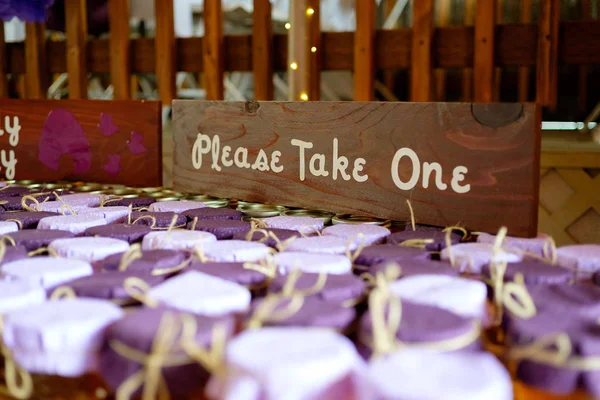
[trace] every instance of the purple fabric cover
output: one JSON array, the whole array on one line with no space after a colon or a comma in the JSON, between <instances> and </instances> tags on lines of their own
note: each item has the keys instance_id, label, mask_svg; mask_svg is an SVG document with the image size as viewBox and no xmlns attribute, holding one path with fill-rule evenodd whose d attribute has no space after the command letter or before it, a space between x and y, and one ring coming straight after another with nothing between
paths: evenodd
<instances>
[{"instance_id":1,"label":"purple fabric cover","mask_svg":"<svg viewBox=\"0 0 600 400\"><path fill-rule=\"evenodd\" d=\"M132 360L122 357L111 348L109 343L113 340L117 340L129 347L140 351L146 354L150 354L155 335L165 312L169 312L177 318L182 313L175 310L163 307L157 308L145 308L127 315L122 319L109 326L105 334L105 344L102 350L99 368L101 374L110 388L115 391L121 383L141 369L142 365ZM161 368L161 373L164 378L172 399L182 399L202 389L209 377L208 372L195 361L185 365L165 367ZM218 319L199 316L195 316L197 327L195 342L204 348L208 348L212 342L212 329L215 323L225 323L228 338L233 334L234 322L233 318L222 318ZM169 354L181 356L185 355L180 346L174 343ZM141 388L133 394L132 398L138 398L141 394ZM178 333L176 341L178 341L181 333Z\"/></svg>"},{"instance_id":2,"label":"purple fabric cover","mask_svg":"<svg viewBox=\"0 0 600 400\"><path fill-rule=\"evenodd\" d=\"M113 206L122 206L129 207L130 205L134 208L143 207L147 207L151 204L155 203L156 199L149 197L138 197L134 198L126 198L109 202L104 206L108 207Z\"/></svg>"},{"instance_id":3,"label":"purple fabric cover","mask_svg":"<svg viewBox=\"0 0 600 400\"><path fill-rule=\"evenodd\" d=\"M141 212L133 211L131 214L131 223L137 219L144 216L151 216L156 219L156 223L155 227L160 228L167 228L172 221L173 217L176 214L172 212ZM177 226L184 225L187 221L186 217L182 215L179 215L175 225ZM153 222L149 219L141 219L134 224L137 224L151 226Z\"/></svg>"},{"instance_id":4,"label":"purple fabric cover","mask_svg":"<svg viewBox=\"0 0 600 400\"><path fill-rule=\"evenodd\" d=\"M35 211L28 211L24 212L5 213L0 215L0 220L4 221L9 220L16 220L20 222L22 226L22 229L33 229L37 228L39 221L43 218L60 215L61 214L51 212Z\"/></svg>"},{"instance_id":5,"label":"purple fabric cover","mask_svg":"<svg viewBox=\"0 0 600 400\"><path fill-rule=\"evenodd\" d=\"M433 274L456 276L460 276L460 271L452 267L450 263L442 261L414 259L412 260L404 260L397 263L401 269L401 274L400 278L414 275ZM369 268L369 273L376 275L379 271L384 272L389 263L387 262L374 265Z\"/></svg>"},{"instance_id":6,"label":"purple fabric cover","mask_svg":"<svg viewBox=\"0 0 600 400\"><path fill-rule=\"evenodd\" d=\"M508 263L506 269L504 276L504 281L513 281L516 274L521 273L526 284L568 284L574 276L572 271L563 268L559 266L543 263L539 261L524 261L517 263ZM482 269L482 274L488 278L490 277L490 265L485 265Z\"/></svg>"},{"instance_id":7,"label":"purple fabric cover","mask_svg":"<svg viewBox=\"0 0 600 400\"><path fill-rule=\"evenodd\" d=\"M369 266L385 262L399 262L411 259L430 259L430 254L425 250L415 248L398 246L396 245L385 244L381 245L375 245L364 247L355 261L357 265Z\"/></svg>"},{"instance_id":8,"label":"purple fabric cover","mask_svg":"<svg viewBox=\"0 0 600 400\"><path fill-rule=\"evenodd\" d=\"M293 230L272 228L268 228L264 231L271 232L281 241L284 241L292 237L298 238L301 237L299 233ZM269 237L265 239L264 234L258 232L254 232L252 236L251 241L258 241L270 247L275 247L277 243L274 238ZM250 229L246 229L246 230L238 232L234 235L232 239L237 240L246 240L246 237Z\"/></svg>"},{"instance_id":9,"label":"purple fabric cover","mask_svg":"<svg viewBox=\"0 0 600 400\"><path fill-rule=\"evenodd\" d=\"M182 263L187 258L187 254L183 252L172 250L147 250L142 252L141 258L134 260L128 265L127 270L131 272L149 273L155 269L166 269L174 267ZM118 253L109 256L93 264L96 270L112 271L117 271L124 253Z\"/></svg>"},{"instance_id":10,"label":"purple fabric cover","mask_svg":"<svg viewBox=\"0 0 600 400\"><path fill-rule=\"evenodd\" d=\"M241 232L249 230L251 226L250 222L243 221L219 219L220 220L198 220L194 230L208 232L214 234L218 240L232 239L235 234ZM193 223L191 222L187 224L187 229L191 229Z\"/></svg>"},{"instance_id":11,"label":"purple fabric cover","mask_svg":"<svg viewBox=\"0 0 600 400\"><path fill-rule=\"evenodd\" d=\"M228 208L213 208L207 207L205 208L193 209L183 212L182 215L186 216L189 221L193 221L196 216L200 220L212 219L220 220L224 219L233 220L242 220L242 213L236 210Z\"/></svg>"},{"instance_id":12,"label":"purple fabric cover","mask_svg":"<svg viewBox=\"0 0 600 400\"><path fill-rule=\"evenodd\" d=\"M279 321L267 321L262 326L285 326L316 327L331 328L340 331L346 330L356 317L356 310L352 307L345 307L334 302L325 301L313 296L304 298L301 308L287 319ZM251 303L251 310L255 310L261 303L264 299L257 299ZM278 310L290 304L288 299L283 299L276 309Z\"/></svg>"},{"instance_id":13,"label":"purple fabric cover","mask_svg":"<svg viewBox=\"0 0 600 400\"><path fill-rule=\"evenodd\" d=\"M165 280L166 276L154 276L149 273L144 273L128 271L107 271L76 279L66 284L73 289L78 297L87 297L111 300L132 300L124 288L124 280L130 277L136 277L144 280L151 287L158 285Z\"/></svg>"},{"instance_id":14,"label":"purple fabric cover","mask_svg":"<svg viewBox=\"0 0 600 400\"><path fill-rule=\"evenodd\" d=\"M593 275L592 282L595 284L599 286L600 286L600 271L598 271Z\"/></svg>"},{"instance_id":15,"label":"purple fabric cover","mask_svg":"<svg viewBox=\"0 0 600 400\"><path fill-rule=\"evenodd\" d=\"M204 273L237 283L244 286L251 286L263 284L267 279L266 275L258 271L244 268L244 263L238 262L211 262L205 263L195 262L186 269L186 271L193 270Z\"/></svg>"},{"instance_id":16,"label":"purple fabric cover","mask_svg":"<svg viewBox=\"0 0 600 400\"><path fill-rule=\"evenodd\" d=\"M141 242L144 236L153 230L149 227L144 225L114 224L109 225L97 226L86 229L82 236L94 236L107 237L126 241L132 243Z\"/></svg>"},{"instance_id":17,"label":"purple fabric cover","mask_svg":"<svg viewBox=\"0 0 600 400\"><path fill-rule=\"evenodd\" d=\"M24 246L19 245L12 247L14 246L7 245L5 253L3 259L0 260L0 266L10 262L19 260L23 259L28 258L27 251Z\"/></svg>"},{"instance_id":18,"label":"purple fabric cover","mask_svg":"<svg viewBox=\"0 0 600 400\"><path fill-rule=\"evenodd\" d=\"M446 233L438 230L422 230L412 231L412 229L394 233L387 237L387 243L397 245L407 240L420 239L431 239L434 241L425 245L426 250L431 251L440 251L447 246L445 241ZM451 232L451 240L452 244L460 243L461 235L455 232Z\"/></svg>"},{"instance_id":19,"label":"purple fabric cover","mask_svg":"<svg viewBox=\"0 0 600 400\"><path fill-rule=\"evenodd\" d=\"M346 301L358 299L365 291L366 286L363 280L352 274L338 274L340 275L329 274L325 283L323 289L313 295L321 300L328 301L340 304ZM295 287L298 289L307 289L314 286L318 279L319 274L315 273L303 273L296 282ZM279 275L271 281L269 288L269 292L276 293L281 292L288 277L284 275Z\"/></svg>"},{"instance_id":20,"label":"purple fabric cover","mask_svg":"<svg viewBox=\"0 0 600 400\"><path fill-rule=\"evenodd\" d=\"M44 230L31 229L27 230L23 230L11 233L5 236L9 236L15 241L17 245L21 245L25 247L27 251L33 251L42 247L46 247L54 240L59 239L70 238L75 236L72 232L59 230Z\"/></svg>"},{"instance_id":21,"label":"purple fabric cover","mask_svg":"<svg viewBox=\"0 0 600 400\"><path fill-rule=\"evenodd\" d=\"M11 186L4 189L0 190L0 198L17 197L17 196L21 197L26 195L31 194L31 190L25 187L13 186Z\"/></svg>"},{"instance_id":22,"label":"purple fabric cover","mask_svg":"<svg viewBox=\"0 0 600 400\"><path fill-rule=\"evenodd\" d=\"M584 283L577 283L573 284L551 285L528 285L528 290L535 304L538 311L554 311L563 318L569 315L568 319L589 318L594 319L600 316L600 287Z\"/></svg>"}]
</instances>

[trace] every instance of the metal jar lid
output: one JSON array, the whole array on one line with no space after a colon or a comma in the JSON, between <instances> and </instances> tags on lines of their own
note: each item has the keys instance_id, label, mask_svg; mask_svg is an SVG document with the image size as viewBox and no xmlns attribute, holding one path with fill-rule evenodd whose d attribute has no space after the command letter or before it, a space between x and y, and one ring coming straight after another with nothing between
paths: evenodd
<instances>
[{"instance_id":1,"label":"metal jar lid","mask_svg":"<svg viewBox=\"0 0 600 400\"><path fill-rule=\"evenodd\" d=\"M163 190L163 188L162 186L158 186L156 187L146 187L137 189L139 190L139 191L147 194L152 193L159 192Z\"/></svg>"},{"instance_id":2,"label":"metal jar lid","mask_svg":"<svg viewBox=\"0 0 600 400\"><path fill-rule=\"evenodd\" d=\"M283 215L290 216L305 216L320 219L327 225L331 223L333 218L336 215L332 212L321 210L293 209L289 209L283 213Z\"/></svg>"},{"instance_id":3,"label":"metal jar lid","mask_svg":"<svg viewBox=\"0 0 600 400\"><path fill-rule=\"evenodd\" d=\"M87 185L73 186L71 190L75 192L82 193L103 193L103 189L102 185L98 184L85 184Z\"/></svg>"},{"instance_id":4,"label":"metal jar lid","mask_svg":"<svg viewBox=\"0 0 600 400\"><path fill-rule=\"evenodd\" d=\"M388 228L391 226L391 221L371 217L363 216L352 214L338 214L332 218L332 222L334 225L339 224L366 224L377 225L382 226Z\"/></svg>"},{"instance_id":5,"label":"metal jar lid","mask_svg":"<svg viewBox=\"0 0 600 400\"><path fill-rule=\"evenodd\" d=\"M274 205L251 203L245 203L247 204L238 205L237 210L242 212L245 216L255 218L264 218L278 216L287 211L286 207L278 205Z\"/></svg>"},{"instance_id":6,"label":"metal jar lid","mask_svg":"<svg viewBox=\"0 0 600 400\"><path fill-rule=\"evenodd\" d=\"M155 197L156 201L159 202L172 201L176 201L181 200L180 198L171 196L165 196L163 197Z\"/></svg>"},{"instance_id":7,"label":"metal jar lid","mask_svg":"<svg viewBox=\"0 0 600 400\"><path fill-rule=\"evenodd\" d=\"M116 188L111 191L114 195L123 197L124 198L135 198L139 196L139 195L138 191L132 188L125 187L123 188Z\"/></svg>"},{"instance_id":8,"label":"metal jar lid","mask_svg":"<svg viewBox=\"0 0 600 400\"><path fill-rule=\"evenodd\" d=\"M185 200L195 201L199 201L204 203L207 207L216 208L224 208L229 206L229 199L225 198L220 198L208 195L195 194L189 194L185 196Z\"/></svg>"},{"instance_id":9,"label":"metal jar lid","mask_svg":"<svg viewBox=\"0 0 600 400\"><path fill-rule=\"evenodd\" d=\"M172 197L183 198L185 197L185 193L179 192L169 189L164 189L160 192L164 194Z\"/></svg>"},{"instance_id":10,"label":"metal jar lid","mask_svg":"<svg viewBox=\"0 0 600 400\"><path fill-rule=\"evenodd\" d=\"M39 183L40 182L38 182L34 180L18 180L14 181L14 183L15 185L27 187L28 186Z\"/></svg>"}]
</instances>

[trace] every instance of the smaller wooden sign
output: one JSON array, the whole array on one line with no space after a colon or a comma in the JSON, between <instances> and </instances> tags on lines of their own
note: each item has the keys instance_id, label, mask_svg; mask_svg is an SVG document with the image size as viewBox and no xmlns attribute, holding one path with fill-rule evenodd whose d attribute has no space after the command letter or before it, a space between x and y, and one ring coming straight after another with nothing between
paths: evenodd
<instances>
[{"instance_id":1,"label":"smaller wooden sign","mask_svg":"<svg viewBox=\"0 0 600 400\"><path fill-rule=\"evenodd\" d=\"M442 226L461 224L472 230L494 232L502 226L507 226L511 235L535 236L537 228L540 133L540 108L533 104L402 103L384 102L234 102L175 101L173 110L174 162L174 185L177 190L196 192L251 201L319 209L401 220L409 220L409 210L406 200L410 200L418 223Z\"/></svg>"},{"instance_id":2,"label":"smaller wooden sign","mask_svg":"<svg viewBox=\"0 0 600 400\"><path fill-rule=\"evenodd\" d=\"M133 186L159 186L162 180L161 142L162 138L161 103L152 101L42 100L22 100L0 99L0 179L9 179L45 181L76 180L104 183L115 183Z\"/></svg>"}]
</instances>

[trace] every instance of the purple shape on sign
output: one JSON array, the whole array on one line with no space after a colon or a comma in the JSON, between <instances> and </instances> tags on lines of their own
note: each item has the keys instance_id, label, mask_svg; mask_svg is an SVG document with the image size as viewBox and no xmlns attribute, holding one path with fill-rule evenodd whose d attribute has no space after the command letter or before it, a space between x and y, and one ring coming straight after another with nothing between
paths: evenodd
<instances>
[{"instance_id":1,"label":"purple shape on sign","mask_svg":"<svg viewBox=\"0 0 600 400\"><path fill-rule=\"evenodd\" d=\"M120 155L109 155L109 160L103 167L104 170L109 174L113 176L114 176L118 175L121 169L120 160Z\"/></svg>"},{"instance_id":2,"label":"purple shape on sign","mask_svg":"<svg viewBox=\"0 0 600 400\"><path fill-rule=\"evenodd\" d=\"M38 147L38 158L40 162L49 168L56 171L59 171L60 158L64 155L69 155L73 158L74 167L73 172L76 174L83 174L90 171L92 155L89 143L84 130L75 117L70 111L62 109L55 109L49 113L44 124Z\"/></svg>"},{"instance_id":3,"label":"purple shape on sign","mask_svg":"<svg viewBox=\"0 0 600 400\"><path fill-rule=\"evenodd\" d=\"M100 122L98 125L99 129L100 129L104 136L111 136L118 132L119 128L112 123L112 115L101 113L100 116Z\"/></svg>"},{"instance_id":4,"label":"purple shape on sign","mask_svg":"<svg viewBox=\"0 0 600 400\"><path fill-rule=\"evenodd\" d=\"M147 152L147 148L143 145L143 135L135 131L132 131L131 134L130 138L128 142L128 146L130 150L131 153L135 155L137 154L141 154Z\"/></svg>"}]
</instances>

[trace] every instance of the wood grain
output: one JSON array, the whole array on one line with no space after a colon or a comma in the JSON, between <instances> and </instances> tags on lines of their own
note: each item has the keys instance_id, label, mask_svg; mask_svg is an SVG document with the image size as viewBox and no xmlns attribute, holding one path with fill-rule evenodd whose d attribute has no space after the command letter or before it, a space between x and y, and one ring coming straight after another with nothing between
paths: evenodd
<instances>
[{"instance_id":1,"label":"wood grain","mask_svg":"<svg viewBox=\"0 0 600 400\"><path fill-rule=\"evenodd\" d=\"M83 99L87 98L87 67L86 52L87 30L87 13L86 0L65 0L64 4L65 8L65 22L67 54L67 68L70 99Z\"/></svg>"},{"instance_id":2,"label":"wood grain","mask_svg":"<svg viewBox=\"0 0 600 400\"><path fill-rule=\"evenodd\" d=\"M354 101L369 101L373 99L374 93L375 68L374 64L375 14L375 4L374 0L363 0L356 3L356 30L354 36L354 58L353 62L354 76Z\"/></svg>"},{"instance_id":3,"label":"wood grain","mask_svg":"<svg viewBox=\"0 0 600 400\"><path fill-rule=\"evenodd\" d=\"M411 101L430 101L432 92L432 63L431 46L433 37L434 5L434 0L423 0L413 3L413 28L412 41L411 64Z\"/></svg>"},{"instance_id":4,"label":"wood grain","mask_svg":"<svg viewBox=\"0 0 600 400\"><path fill-rule=\"evenodd\" d=\"M494 28L496 21L495 15L496 9L496 0L478 0L476 8L475 27L475 45L474 68L474 100L477 102L491 102L495 99L493 98L494 80L494 68L495 62L494 57L495 39L494 34L495 30Z\"/></svg>"},{"instance_id":5,"label":"wood grain","mask_svg":"<svg viewBox=\"0 0 600 400\"><path fill-rule=\"evenodd\" d=\"M42 181L76 180L124 184L134 186L159 186L162 180L160 102L144 101L38 100L18 100L0 99L0 107L3 116L17 116L21 127L17 147L11 147L7 132L1 137L3 151L14 150L17 161L15 168L15 179L28 179ZM56 171L39 159L42 154L62 154ZM106 136L100 128L102 114L111 118L117 132L103 130L113 134ZM133 154L129 146L133 131L142 136L142 143L145 153L139 146L137 154ZM111 161L110 156L120 156L120 169L117 174L113 175L103 168ZM85 169L80 166L76 169L75 160L91 154L91 163L86 171L82 173L74 173ZM0 176L5 179L6 168L1 165ZM40 145L41 138L44 145Z\"/></svg>"},{"instance_id":6,"label":"wood grain","mask_svg":"<svg viewBox=\"0 0 600 400\"><path fill-rule=\"evenodd\" d=\"M46 49L45 24L38 22L33 23L26 23L25 54L25 65L26 75L25 79L26 89L26 97L33 99L41 99L47 97L48 79L48 74L46 64Z\"/></svg>"},{"instance_id":7,"label":"wood grain","mask_svg":"<svg viewBox=\"0 0 600 400\"><path fill-rule=\"evenodd\" d=\"M108 0L109 14L110 36L109 40L110 58L110 74L111 80L114 90L114 98L118 100L128 100L131 96L131 72L130 42L129 11L129 0Z\"/></svg>"},{"instance_id":8,"label":"wood grain","mask_svg":"<svg viewBox=\"0 0 600 400\"><path fill-rule=\"evenodd\" d=\"M224 97L224 63L223 18L221 4L221 0L204 0L204 14L205 28L203 52L203 58L206 81L206 100L222 100Z\"/></svg>"},{"instance_id":9,"label":"wood grain","mask_svg":"<svg viewBox=\"0 0 600 400\"><path fill-rule=\"evenodd\" d=\"M269 0L254 0L253 17L252 56L252 68L254 76L254 96L256 100L270 100L274 98L273 79L273 42L272 27L271 4Z\"/></svg>"},{"instance_id":10,"label":"wood grain","mask_svg":"<svg viewBox=\"0 0 600 400\"><path fill-rule=\"evenodd\" d=\"M0 57L0 98L7 97L9 93L8 86L7 74L6 70L7 68L6 57ZM4 28L4 22L0 19L0 54L5 55L6 53L5 39Z\"/></svg>"},{"instance_id":11,"label":"wood grain","mask_svg":"<svg viewBox=\"0 0 600 400\"><path fill-rule=\"evenodd\" d=\"M540 11L538 41L538 48L536 68L537 75L536 84L536 102L552 108L556 107L557 98L558 76L558 50L560 10L560 0L541 0L540 5Z\"/></svg>"},{"instance_id":12,"label":"wood grain","mask_svg":"<svg viewBox=\"0 0 600 400\"><path fill-rule=\"evenodd\" d=\"M174 11L173 0L155 0L156 28L156 33L154 43L156 55L154 61L155 68L158 85L159 97L163 104L169 104L176 96L176 61L175 57L176 51L176 46L174 26Z\"/></svg>"},{"instance_id":13,"label":"wood grain","mask_svg":"<svg viewBox=\"0 0 600 400\"><path fill-rule=\"evenodd\" d=\"M403 220L410 218L405 199L411 199L418 222L443 226L460 222L471 229L494 232L502 225L507 225L511 235L534 236L537 228L540 124L540 108L532 104L501 104L473 105L465 103L325 102L209 102L176 100L174 104L173 134L174 138L174 187L178 190L194 192L199 191L214 195L293 206L324 209ZM450 183L453 169L460 164L469 169L464 182L472 185L468 193L458 194L448 186L447 190L439 190L432 180L428 188L424 188L420 180L413 190L401 190L395 185L392 176L392 160L396 151L405 147L415 150L421 163L439 162L443 169L443 182ZM210 155L206 155L200 168L195 170L192 163L192 148L199 133L210 136L220 135L220 146L231 146L231 160L239 145L248 148L249 162L253 163L261 148L268 154L275 150L281 151L280 165L284 167L281 173L223 166L221 171L212 170ZM339 154L347 157L351 170L355 159L363 157L366 161L363 173L369 175L366 182L332 180L333 138L339 139ZM315 152L324 154L328 176L314 176L308 173L304 182L299 179L299 148L291 145L291 138L313 142L315 147L307 151L306 164ZM397 173L402 181L407 182L412 172L411 161L403 157Z\"/></svg>"}]
</instances>

